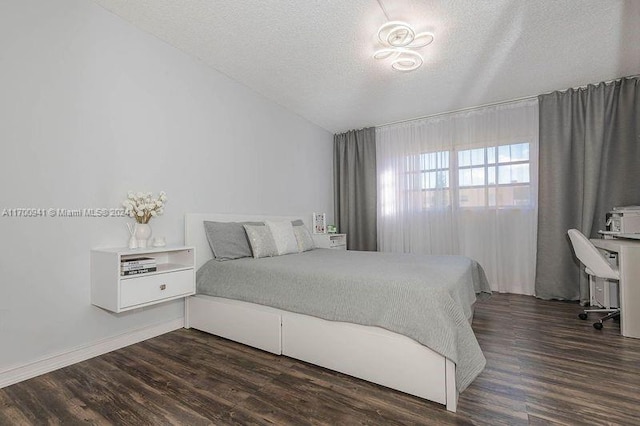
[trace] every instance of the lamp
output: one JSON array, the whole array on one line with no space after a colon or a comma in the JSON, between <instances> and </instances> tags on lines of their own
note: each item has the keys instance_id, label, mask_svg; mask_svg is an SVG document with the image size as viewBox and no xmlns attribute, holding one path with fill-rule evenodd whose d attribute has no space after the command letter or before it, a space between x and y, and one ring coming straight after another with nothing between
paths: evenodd
<instances>
[{"instance_id":1,"label":"lamp","mask_svg":"<svg viewBox=\"0 0 640 426\"><path fill-rule=\"evenodd\" d=\"M408 23L401 21L389 21L381 26L378 31L378 40L384 47L374 52L373 58L382 60L391 58L391 67L396 70L405 72L412 71L420 67L424 61L421 55L413 49L422 48L432 43L434 39L434 35L430 32L426 32L416 33L414 29ZM381 0L377 0L383 12L388 19L386 11L380 1Z\"/></svg>"}]
</instances>

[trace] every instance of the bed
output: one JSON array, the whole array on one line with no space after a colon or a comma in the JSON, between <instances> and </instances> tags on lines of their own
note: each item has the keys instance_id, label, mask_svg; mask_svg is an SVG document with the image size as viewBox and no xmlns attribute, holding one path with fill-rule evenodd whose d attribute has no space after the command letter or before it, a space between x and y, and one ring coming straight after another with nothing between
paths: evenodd
<instances>
[{"instance_id":1,"label":"bed","mask_svg":"<svg viewBox=\"0 0 640 426\"><path fill-rule=\"evenodd\" d=\"M443 258L342 251L324 249L263 259L246 258L221 262L214 260L204 230L204 221L229 222L257 222L265 220L295 220L299 217L267 217L209 214L188 214L185 218L185 243L197 248L198 294L187 299L185 327L197 329L280 355L284 355L360 378L445 405L449 411L456 411L458 395L484 367L485 360L470 327L476 291L489 291L482 269L470 259L449 257ZM431 275L432 286L425 289L421 283L425 275ZM361 297L366 292L377 296ZM418 273L422 280L413 279Z\"/></svg>"}]
</instances>

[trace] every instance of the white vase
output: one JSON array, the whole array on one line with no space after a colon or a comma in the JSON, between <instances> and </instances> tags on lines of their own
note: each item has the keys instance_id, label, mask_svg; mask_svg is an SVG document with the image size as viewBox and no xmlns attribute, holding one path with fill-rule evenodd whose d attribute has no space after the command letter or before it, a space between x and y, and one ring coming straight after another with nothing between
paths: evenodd
<instances>
[{"instance_id":1,"label":"white vase","mask_svg":"<svg viewBox=\"0 0 640 426\"><path fill-rule=\"evenodd\" d=\"M137 239L136 238L135 233L131 235L128 244L128 248L131 249L137 249L138 247Z\"/></svg>"},{"instance_id":2,"label":"white vase","mask_svg":"<svg viewBox=\"0 0 640 426\"><path fill-rule=\"evenodd\" d=\"M135 237L137 241L138 248L147 248L147 243L152 233L152 230L149 224L136 223L135 233Z\"/></svg>"}]
</instances>

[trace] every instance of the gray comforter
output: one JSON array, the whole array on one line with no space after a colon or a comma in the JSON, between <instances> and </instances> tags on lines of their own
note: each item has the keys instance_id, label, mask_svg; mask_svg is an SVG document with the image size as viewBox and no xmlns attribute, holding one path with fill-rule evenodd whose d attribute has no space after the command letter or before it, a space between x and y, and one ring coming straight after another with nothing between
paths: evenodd
<instances>
[{"instance_id":1,"label":"gray comforter","mask_svg":"<svg viewBox=\"0 0 640 426\"><path fill-rule=\"evenodd\" d=\"M380 327L409 337L428 347L456 363L456 379L458 390L463 391L483 369L486 362L468 320L472 314L471 305L476 301L476 293L490 291L484 272L478 264L469 258L457 256L432 256L319 249L307 252L262 259L246 258L223 262L211 260L199 269L197 275L197 293L251 302L326 319Z\"/></svg>"}]
</instances>

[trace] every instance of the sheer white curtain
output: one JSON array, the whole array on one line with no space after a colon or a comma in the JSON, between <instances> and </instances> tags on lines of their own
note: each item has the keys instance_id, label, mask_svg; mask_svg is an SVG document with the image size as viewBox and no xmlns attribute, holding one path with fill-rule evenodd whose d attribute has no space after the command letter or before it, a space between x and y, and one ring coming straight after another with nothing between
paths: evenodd
<instances>
[{"instance_id":1,"label":"sheer white curtain","mask_svg":"<svg viewBox=\"0 0 640 426\"><path fill-rule=\"evenodd\" d=\"M448 254L465 255L478 261L483 267L494 291L534 295L536 255L538 159L538 112L537 99L533 99L422 119L376 128L377 177L378 181L378 245L380 251L432 254Z\"/></svg>"}]
</instances>

